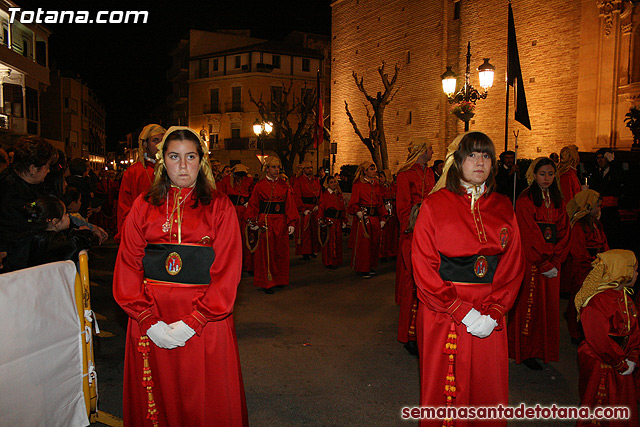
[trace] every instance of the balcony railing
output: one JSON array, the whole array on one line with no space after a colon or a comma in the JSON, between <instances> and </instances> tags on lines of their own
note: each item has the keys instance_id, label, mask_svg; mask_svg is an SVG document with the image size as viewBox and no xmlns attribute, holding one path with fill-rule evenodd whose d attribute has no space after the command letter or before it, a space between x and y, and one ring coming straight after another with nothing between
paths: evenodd
<instances>
[{"instance_id":1,"label":"balcony railing","mask_svg":"<svg viewBox=\"0 0 640 427\"><path fill-rule=\"evenodd\" d=\"M243 104L240 102L227 102L229 103L225 103L225 112L243 112Z\"/></svg>"},{"instance_id":2,"label":"balcony railing","mask_svg":"<svg viewBox=\"0 0 640 427\"><path fill-rule=\"evenodd\" d=\"M224 148L227 150L245 150L249 149L250 138L228 138L224 140Z\"/></svg>"},{"instance_id":3,"label":"balcony railing","mask_svg":"<svg viewBox=\"0 0 640 427\"><path fill-rule=\"evenodd\" d=\"M220 114L221 110L219 104L213 104L215 105L209 104L204 104L203 107L203 114Z\"/></svg>"}]
</instances>

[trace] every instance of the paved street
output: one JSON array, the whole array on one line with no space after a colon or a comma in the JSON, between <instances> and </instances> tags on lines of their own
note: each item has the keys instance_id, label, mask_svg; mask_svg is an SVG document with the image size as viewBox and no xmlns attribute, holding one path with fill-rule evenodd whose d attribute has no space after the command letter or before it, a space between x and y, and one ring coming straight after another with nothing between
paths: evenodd
<instances>
[{"instance_id":1,"label":"paved street","mask_svg":"<svg viewBox=\"0 0 640 427\"><path fill-rule=\"evenodd\" d=\"M394 302L394 263L381 264L377 276L369 280L358 278L347 265L333 272L324 268L319 257L307 263L292 255L290 286L268 296L252 286L252 278L244 275L240 285L234 315L236 323L250 422L251 426L380 426L415 425L400 419L401 407L418 405L419 379L417 359L409 355L396 340L397 308ZM100 322L101 329L116 333L114 337L96 339L96 352L100 410L122 416L122 378L126 317L113 300L111 293L112 273L117 247L112 244L91 250L91 280L99 285L91 287L93 309L109 318ZM522 365L510 365L510 403L578 405L576 347L570 344L563 321L561 327L561 362L547 365L543 371L531 371ZM535 425L573 425L573 422L547 422L535 421ZM531 422L512 422L510 426L532 426ZM561 300L561 307L566 306L566 300ZM351 252L344 252L346 261Z\"/></svg>"}]
</instances>

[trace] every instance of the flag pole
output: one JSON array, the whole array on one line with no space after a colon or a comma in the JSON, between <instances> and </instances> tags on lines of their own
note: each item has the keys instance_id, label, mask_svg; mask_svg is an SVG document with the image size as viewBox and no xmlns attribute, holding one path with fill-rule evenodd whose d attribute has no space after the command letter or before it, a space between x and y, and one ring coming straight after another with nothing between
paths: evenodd
<instances>
[{"instance_id":1,"label":"flag pole","mask_svg":"<svg viewBox=\"0 0 640 427\"><path fill-rule=\"evenodd\" d=\"M322 118L316 117L316 125L315 134L314 138L316 139L316 174L320 173L319 172L319 167L320 145L319 132L323 132L323 129L318 129L318 128L322 122ZM320 80L320 72L318 68L317 73L317 91L318 101L316 105L316 112L317 116L324 114L320 110L319 106L321 101Z\"/></svg>"},{"instance_id":2,"label":"flag pole","mask_svg":"<svg viewBox=\"0 0 640 427\"><path fill-rule=\"evenodd\" d=\"M508 142L509 120L509 106L510 90L510 86L507 78L506 87L506 99L505 120L505 124L504 145L504 151L508 151Z\"/></svg>"},{"instance_id":3,"label":"flag pole","mask_svg":"<svg viewBox=\"0 0 640 427\"><path fill-rule=\"evenodd\" d=\"M516 167L516 172L513 173L513 199L512 197L513 207L513 208L515 212L516 196L516 191L517 175L518 171ZM518 140L519 130L517 131L513 131L515 138L514 163L514 165L518 166L517 165Z\"/></svg>"}]
</instances>

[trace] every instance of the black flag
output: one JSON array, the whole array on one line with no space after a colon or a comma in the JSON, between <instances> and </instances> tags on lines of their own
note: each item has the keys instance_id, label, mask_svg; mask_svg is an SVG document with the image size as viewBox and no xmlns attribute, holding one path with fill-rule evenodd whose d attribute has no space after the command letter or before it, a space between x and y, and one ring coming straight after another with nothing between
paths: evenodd
<instances>
[{"instance_id":1,"label":"black flag","mask_svg":"<svg viewBox=\"0 0 640 427\"><path fill-rule=\"evenodd\" d=\"M517 45L515 27L513 13L511 3L509 3L508 16L508 54L507 77L507 81L510 86L514 87L515 95L515 120L519 122L531 131L531 124L530 122L521 70Z\"/></svg>"}]
</instances>

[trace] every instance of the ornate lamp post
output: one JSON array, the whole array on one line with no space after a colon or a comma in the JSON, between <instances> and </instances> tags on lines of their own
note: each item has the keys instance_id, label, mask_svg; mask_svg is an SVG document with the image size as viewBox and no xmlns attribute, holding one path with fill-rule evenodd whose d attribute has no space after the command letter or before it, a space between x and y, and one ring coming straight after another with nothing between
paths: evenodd
<instances>
[{"instance_id":1,"label":"ornate lamp post","mask_svg":"<svg viewBox=\"0 0 640 427\"><path fill-rule=\"evenodd\" d=\"M255 135L257 136L258 140L261 144L261 155L257 155L257 156L262 165L268 156L267 154L265 157L264 150L264 140L266 136L272 132L273 128L273 124L270 122L262 122L259 120L257 118L253 125L253 130Z\"/></svg>"},{"instance_id":2,"label":"ornate lamp post","mask_svg":"<svg viewBox=\"0 0 640 427\"><path fill-rule=\"evenodd\" d=\"M484 62L478 68L480 85L484 92L480 92L470 84L470 61L471 57L470 48L470 42L468 42L466 60L465 82L463 87L456 93L456 81L457 75L452 71L450 66L447 66L447 70L441 75L443 90L451 104L456 103L458 108L454 108L453 113L461 120L465 122L465 131L469 131L469 121L475 114L473 110L478 99L485 99L488 93L488 89L492 87L495 67L489 63L489 58L484 58Z\"/></svg>"}]
</instances>

